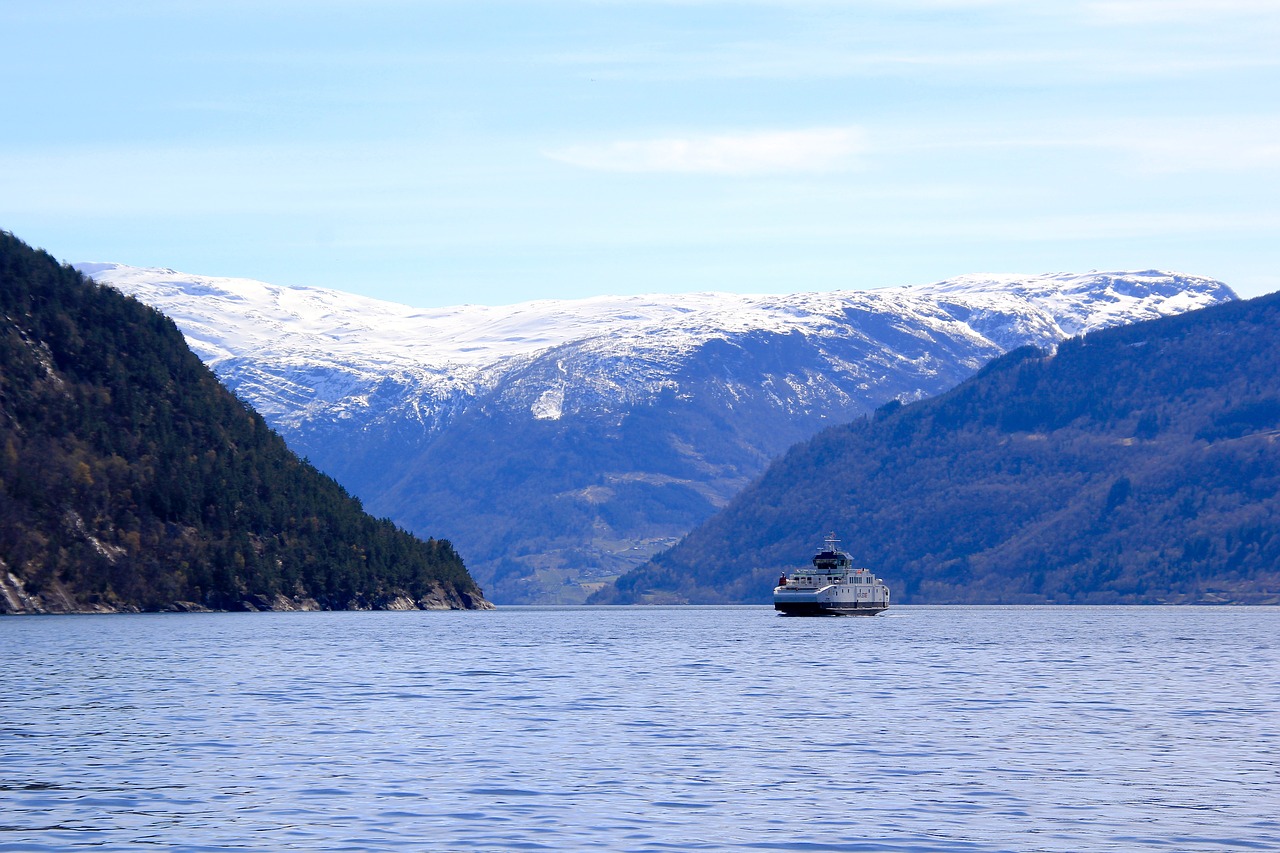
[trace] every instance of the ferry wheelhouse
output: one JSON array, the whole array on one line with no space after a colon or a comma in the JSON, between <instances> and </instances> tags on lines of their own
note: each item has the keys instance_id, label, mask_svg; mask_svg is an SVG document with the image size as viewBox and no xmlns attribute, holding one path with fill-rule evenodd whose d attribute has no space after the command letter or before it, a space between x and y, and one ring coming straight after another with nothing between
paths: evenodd
<instances>
[{"instance_id":1,"label":"ferry wheelhouse","mask_svg":"<svg viewBox=\"0 0 1280 853\"><path fill-rule=\"evenodd\" d=\"M851 557L838 548L839 541L833 533L825 539L824 548L813 557L811 567L798 569L780 577L773 596L775 609L784 615L876 615L889 608L890 590L870 569L854 567Z\"/></svg>"}]
</instances>

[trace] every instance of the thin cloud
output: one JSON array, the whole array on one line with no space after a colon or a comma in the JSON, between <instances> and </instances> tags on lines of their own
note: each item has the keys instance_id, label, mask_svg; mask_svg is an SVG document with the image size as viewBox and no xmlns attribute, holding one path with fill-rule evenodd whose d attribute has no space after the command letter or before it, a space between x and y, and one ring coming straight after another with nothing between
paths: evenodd
<instances>
[{"instance_id":1,"label":"thin cloud","mask_svg":"<svg viewBox=\"0 0 1280 853\"><path fill-rule=\"evenodd\" d=\"M1198 116L1178 119L1152 118L1139 121L1100 121L1081 127L1045 125L1029 126L950 126L943 132L931 125L895 134L887 130L877 133L889 149L900 151L939 151L987 148L994 149L1048 149L1107 152L1118 154L1126 170L1150 174L1215 173L1272 173L1280 167L1280 116L1233 117Z\"/></svg>"},{"instance_id":2,"label":"thin cloud","mask_svg":"<svg viewBox=\"0 0 1280 853\"><path fill-rule=\"evenodd\" d=\"M1004 85L1037 86L1048 80L1105 83L1121 78L1157 79L1209 72L1245 72L1280 67L1280 60L1274 54L1225 49L1173 54L1151 50L1122 53L1096 46L1081 46L1017 49L862 52L822 44L790 45L749 44L689 53L634 50L603 53L564 54L548 58L548 63L585 66L595 78L667 82L687 80L788 80L880 77L988 80L1000 78Z\"/></svg>"},{"instance_id":3,"label":"thin cloud","mask_svg":"<svg viewBox=\"0 0 1280 853\"><path fill-rule=\"evenodd\" d=\"M1122 24L1146 24L1162 22L1191 22L1199 20L1220 21L1225 18L1239 17L1277 19L1277 5L1274 0L1094 0L1084 3L1084 10L1098 21Z\"/></svg>"},{"instance_id":4,"label":"thin cloud","mask_svg":"<svg viewBox=\"0 0 1280 853\"><path fill-rule=\"evenodd\" d=\"M859 156L867 147L860 129L847 127L798 130L698 135L577 145L544 152L551 159L588 170L639 173L678 173L724 175L748 175L827 172L848 170L855 167Z\"/></svg>"},{"instance_id":5,"label":"thin cloud","mask_svg":"<svg viewBox=\"0 0 1280 853\"><path fill-rule=\"evenodd\" d=\"M1272 121L1239 124L1234 126L1184 128L1181 132L1157 136L1135 134L1119 142L1118 146L1130 152L1139 170L1152 173L1221 172L1274 172L1280 165L1280 122Z\"/></svg>"}]
</instances>

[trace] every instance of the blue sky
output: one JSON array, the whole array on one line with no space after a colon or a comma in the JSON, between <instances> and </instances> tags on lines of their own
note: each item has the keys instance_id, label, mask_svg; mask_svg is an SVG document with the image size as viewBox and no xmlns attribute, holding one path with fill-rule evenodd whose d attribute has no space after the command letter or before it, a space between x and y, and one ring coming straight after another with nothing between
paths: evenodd
<instances>
[{"instance_id":1,"label":"blue sky","mask_svg":"<svg viewBox=\"0 0 1280 853\"><path fill-rule=\"evenodd\" d=\"M1245 296L1280 290L1280 4L1274 0L648 0L479 0L251 2L211 0L0 2L0 68L7 83L0 147L0 227L68 262L98 260L341 289L423 306L630 293L699 291L784 292L922 283L968 272L1040 272L1162 268L1221 278Z\"/></svg>"}]
</instances>

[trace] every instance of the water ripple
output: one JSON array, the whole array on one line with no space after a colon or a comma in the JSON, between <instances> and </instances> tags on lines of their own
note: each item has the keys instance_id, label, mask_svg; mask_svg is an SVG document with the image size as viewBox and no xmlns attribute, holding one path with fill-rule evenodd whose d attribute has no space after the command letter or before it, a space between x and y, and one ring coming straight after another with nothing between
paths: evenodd
<instances>
[{"instance_id":1,"label":"water ripple","mask_svg":"<svg viewBox=\"0 0 1280 853\"><path fill-rule=\"evenodd\" d=\"M1224 851L1280 849L1275 790L1280 768L1280 608L901 608L878 619L782 620L765 608L511 608L492 613L200 614L0 618L0 850L322 850L917 851L969 853L1085 851Z\"/></svg>"}]
</instances>

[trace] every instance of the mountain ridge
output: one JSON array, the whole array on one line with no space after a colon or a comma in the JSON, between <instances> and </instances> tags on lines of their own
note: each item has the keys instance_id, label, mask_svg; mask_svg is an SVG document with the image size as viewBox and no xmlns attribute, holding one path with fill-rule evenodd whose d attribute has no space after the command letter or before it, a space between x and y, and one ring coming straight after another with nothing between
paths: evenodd
<instances>
[{"instance_id":1,"label":"mountain ridge","mask_svg":"<svg viewBox=\"0 0 1280 853\"><path fill-rule=\"evenodd\" d=\"M996 344L1048 342L1109 325L1194 309L1235 295L1213 279L1151 270L1133 273L958 276L935 284L865 290L769 295L706 293L540 300L498 307L466 305L424 310L328 289L277 286L246 279L218 278L114 264L84 263L75 268L163 311L177 321L201 358L214 367L252 353L256 359L300 366L353 367L380 376L401 376L414 367L423 379L477 394L496 385L504 372L514 371L554 349L575 343L593 355L618 355L624 366L609 373L630 382L614 382L609 390L625 391L714 337L752 332L830 334L846 326L834 319L851 311L912 312L934 329L949 324L967 325ZM351 397L352 387L318 387L320 398ZM1099 310L1099 300L1087 298L1112 288L1106 299L1119 310ZM1028 304L1041 308L1030 320L1015 315ZM638 359L640 369L627 374L624 358ZM294 349L283 349L279 333L287 330ZM193 297L218 309L201 313ZM270 400L265 390L255 390L256 403ZM1138 281L1147 291L1135 296Z\"/></svg>"}]
</instances>

